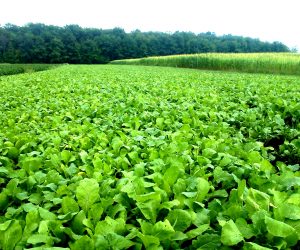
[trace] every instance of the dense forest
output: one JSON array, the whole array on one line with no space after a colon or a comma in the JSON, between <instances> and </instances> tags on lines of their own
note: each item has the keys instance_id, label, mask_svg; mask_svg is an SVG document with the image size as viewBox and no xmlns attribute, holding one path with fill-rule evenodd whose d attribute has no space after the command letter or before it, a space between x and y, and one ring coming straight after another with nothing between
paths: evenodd
<instances>
[{"instance_id":1,"label":"dense forest","mask_svg":"<svg viewBox=\"0 0 300 250\"><path fill-rule=\"evenodd\" d=\"M93 63L106 63L114 59L135 58L159 55L185 54L209 52L288 52L290 48L279 42L263 42L257 39L245 37L229 35L218 36L211 32L196 34L189 32L164 33L160 32L142 32L138 30L127 33L121 28L117 28L106 30L91 28L83 28L77 25L69 25L62 27L40 24L29 24L21 27L9 24L0 27L0 63L78 63L86 64Z\"/></svg>"}]
</instances>

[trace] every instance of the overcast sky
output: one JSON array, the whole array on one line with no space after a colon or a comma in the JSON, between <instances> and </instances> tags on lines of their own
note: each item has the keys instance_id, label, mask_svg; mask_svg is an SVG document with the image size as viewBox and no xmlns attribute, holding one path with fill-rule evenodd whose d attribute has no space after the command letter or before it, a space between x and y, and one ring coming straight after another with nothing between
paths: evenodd
<instances>
[{"instance_id":1,"label":"overcast sky","mask_svg":"<svg viewBox=\"0 0 300 250\"><path fill-rule=\"evenodd\" d=\"M290 47L297 47L300 51L300 0L107 0L103 1L99 0L0 0L0 26L9 23L19 25L23 25L30 22L37 23L42 23L63 26L69 24L77 24L83 27L103 28L104 29L118 27L124 28L128 32L137 29L144 31L161 31L165 32L186 31L191 31L195 33L207 32L208 31L214 32L218 35L229 34L247 36L260 39L264 41L278 41L282 42Z\"/></svg>"}]
</instances>

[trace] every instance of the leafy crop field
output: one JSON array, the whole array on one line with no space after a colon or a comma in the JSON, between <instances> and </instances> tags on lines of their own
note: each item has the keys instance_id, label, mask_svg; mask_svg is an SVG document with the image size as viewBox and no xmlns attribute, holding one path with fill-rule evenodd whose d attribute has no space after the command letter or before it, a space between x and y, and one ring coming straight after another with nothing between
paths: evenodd
<instances>
[{"instance_id":1,"label":"leafy crop field","mask_svg":"<svg viewBox=\"0 0 300 250\"><path fill-rule=\"evenodd\" d=\"M29 74L0 77L0 249L160 249L292 249L299 245L300 233L300 82L299 77L201 71L197 70L156 67L107 65L103 66L63 66L52 70Z\"/></svg>"},{"instance_id":2,"label":"leafy crop field","mask_svg":"<svg viewBox=\"0 0 300 250\"><path fill-rule=\"evenodd\" d=\"M56 67L53 63L52 65L50 64L0 64L0 76L7 75L11 75L23 73L29 73L46 70L49 69Z\"/></svg>"},{"instance_id":3,"label":"leafy crop field","mask_svg":"<svg viewBox=\"0 0 300 250\"><path fill-rule=\"evenodd\" d=\"M300 75L300 55L293 53L204 53L200 54L181 55L169 56L150 57L137 59L118 60L110 62L113 64L138 65L165 66L202 69L217 70L234 71L238 72L259 73L281 74L290 75Z\"/></svg>"}]
</instances>

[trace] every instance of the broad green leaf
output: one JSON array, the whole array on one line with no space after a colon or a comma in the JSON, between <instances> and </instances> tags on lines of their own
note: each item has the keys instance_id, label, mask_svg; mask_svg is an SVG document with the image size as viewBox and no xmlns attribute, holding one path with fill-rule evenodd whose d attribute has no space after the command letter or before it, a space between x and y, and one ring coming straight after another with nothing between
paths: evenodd
<instances>
[{"instance_id":1,"label":"broad green leaf","mask_svg":"<svg viewBox=\"0 0 300 250\"><path fill-rule=\"evenodd\" d=\"M95 248L95 249L100 250L105 250L110 248L109 243L106 238L102 235L96 235L92 238L94 238Z\"/></svg>"},{"instance_id":2,"label":"broad green leaf","mask_svg":"<svg viewBox=\"0 0 300 250\"><path fill-rule=\"evenodd\" d=\"M134 245L134 243L128 239L120 235L113 233L109 233L105 236L101 235L96 235L95 240L95 248L98 249L104 249L102 250L109 249L127 249Z\"/></svg>"},{"instance_id":3,"label":"broad green leaf","mask_svg":"<svg viewBox=\"0 0 300 250\"><path fill-rule=\"evenodd\" d=\"M64 163L68 164L70 161L74 161L75 159L71 152L67 150L63 150L61 153L61 158L64 162Z\"/></svg>"},{"instance_id":4,"label":"broad green leaf","mask_svg":"<svg viewBox=\"0 0 300 250\"><path fill-rule=\"evenodd\" d=\"M108 213L107 213L110 217L114 218L118 216L121 218L125 217L126 207L120 204L118 204L109 209ZM96 204L99 208L94 208L95 204L94 204L91 210L93 210L95 216L100 218L101 214L102 214L103 210L102 204Z\"/></svg>"},{"instance_id":5,"label":"broad green leaf","mask_svg":"<svg viewBox=\"0 0 300 250\"><path fill-rule=\"evenodd\" d=\"M209 224L204 224L198 227L199 228L193 229L191 230L186 233L187 237L190 239L194 238L202 234L209 228Z\"/></svg>"},{"instance_id":6,"label":"broad green leaf","mask_svg":"<svg viewBox=\"0 0 300 250\"><path fill-rule=\"evenodd\" d=\"M164 181L169 184L170 187L171 185L171 188L176 181L180 173L180 168L176 165L172 165L174 166L169 167L166 171L163 178L164 178Z\"/></svg>"},{"instance_id":7,"label":"broad green leaf","mask_svg":"<svg viewBox=\"0 0 300 250\"><path fill-rule=\"evenodd\" d=\"M224 225L222 225L221 240L222 243L227 246L232 246L237 244L242 241L243 241L243 237L241 233L235 223L231 220L229 221L224 223Z\"/></svg>"},{"instance_id":8,"label":"broad green leaf","mask_svg":"<svg viewBox=\"0 0 300 250\"><path fill-rule=\"evenodd\" d=\"M178 209L173 209L175 210L171 210L168 215L167 218L170 223L176 231L184 231L191 225L192 219L190 213L184 210Z\"/></svg>"},{"instance_id":9,"label":"broad green leaf","mask_svg":"<svg viewBox=\"0 0 300 250\"><path fill-rule=\"evenodd\" d=\"M288 190L292 188L290 187L300 187L300 177L283 177L279 179L279 183L277 183L283 186Z\"/></svg>"},{"instance_id":10,"label":"broad green leaf","mask_svg":"<svg viewBox=\"0 0 300 250\"><path fill-rule=\"evenodd\" d=\"M283 192L281 192L274 190L270 190L270 192L273 196L273 203L276 207L279 206L285 202L288 196L287 193Z\"/></svg>"},{"instance_id":11,"label":"broad green leaf","mask_svg":"<svg viewBox=\"0 0 300 250\"><path fill-rule=\"evenodd\" d=\"M21 161L21 165L23 169L25 169L28 174L31 175L33 173L38 171L42 166L42 159L37 157L27 157L27 158Z\"/></svg>"},{"instance_id":12,"label":"broad green leaf","mask_svg":"<svg viewBox=\"0 0 300 250\"><path fill-rule=\"evenodd\" d=\"M83 234L83 233L85 229L85 224L84 226L83 222L86 218L85 213L82 209L73 219L71 224L71 228L74 233L79 234Z\"/></svg>"},{"instance_id":13,"label":"broad green leaf","mask_svg":"<svg viewBox=\"0 0 300 250\"><path fill-rule=\"evenodd\" d=\"M295 233L295 229L289 225L283 222L275 220L271 218L266 216L265 219L265 221L267 228L268 231L271 235L284 238L289 236Z\"/></svg>"},{"instance_id":14,"label":"broad green leaf","mask_svg":"<svg viewBox=\"0 0 300 250\"><path fill-rule=\"evenodd\" d=\"M99 185L96 180L92 179L87 179L87 178L80 181L78 186L76 190L76 197L78 201L79 206L86 212L89 210L93 203L94 204L100 198L99 191Z\"/></svg>"},{"instance_id":15,"label":"broad green leaf","mask_svg":"<svg viewBox=\"0 0 300 250\"><path fill-rule=\"evenodd\" d=\"M92 223L97 223L100 219L103 212L103 208L101 203L96 203L92 205L91 208L88 213L88 218L92 220L94 222Z\"/></svg>"},{"instance_id":16,"label":"broad green leaf","mask_svg":"<svg viewBox=\"0 0 300 250\"><path fill-rule=\"evenodd\" d=\"M108 216L107 216L104 221L99 221L96 226L95 231L95 235L106 235L110 233L112 233L123 234L125 231L125 222L123 219L119 218L114 220Z\"/></svg>"},{"instance_id":17,"label":"broad green leaf","mask_svg":"<svg viewBox=\"0 0 300 250\"><path fill-rule=\"evenodd\" d=\"M120 235L113 233L109 233L106 237L107 240L112 249L127 249L134 245L134 243L128 239Z\"/></svg>"},{"instance_id":18,"label":"broad green leaf","mask_svg":"<svg viewBox=\"0 0 300 250\"><path fill-rule=\"evenodd\" d=\"M55 214L49 211L48 210L41 207L38 208L38 209L40 216L43 220L56 220L57 218Z\"/></svg>"},{"instance_id":19,"label":"broad green leaf","mask_svg":"<svg viewBox=\"0 0 300 250\"><path fill-rule=\"evenodd\" d=\"M294 205L300 206L300 195L299 193L295 193L293 194L287 199L287 203L292 204L296 204Z\"/></svg>"},{"instance_id":20,"label":"broad green leaf","mask_svg":"<svg viewBox=\"0 0 300 250\"><path fill-rule=\"evenodd\" d=\"M8 169L4 167L0 167L0 175L3 176L8 175L9 174L9 170Z\"/></svg>"},{"instance_id":21,"label":"broad green leaf","mask_svg":"<svg viewBox=\"0 0 300 250\"><path fill-rule=\"evenodd\" d=\"M69 236L71 240L78 240L81 236L74 233L70 227L66 228L68 227L63 227L61 228L63 232L64 233Z\"/></svg>"},{"instance_id":22,"label":"broad green leaf","mask_svg":"<svg viewBox=\"0 0 300 250\"><path fill-rule=\"evenodd\" d=\"M160 117L159 117L157 118L156 119L156 125L161 129L163 129L164 118Z\"/></svg>"},{"instance_id":23,"label":"broad green leaf","mask_svg":"<svg viewBox=\"0 0 300 250\"><path fill-rule=\"evenodd\" d=\"M196 197L198 193L196 192L182 192L183 195L188 198L195 198Z\"/></svg>"},{"instance_id":24,"label":"broad green leaf","mask_svg":"<svg viewBox=\"0 0 300 250\"><path fill-rule=\"evenodd\" d=\"M80 158L81 159L83 163L87 164L87 162L89 157L88 153L84 150L81 150L79 154Z\"/></svg>"},{"instance_id":25,"label":"broad green leaf","mask_svg":"<svg viewBox=\"0 0 300 250\"><path fill-rule=\"evenodd\" d=\"M228 156L224 156L221 161L220 160L219 166L223 168L223 167L228 166L231 162L232 161L230 157Z\"/></svg>"},{"instance_id":26,"label":"broad green leaf","mask_svg":"<svg viewBox=\"0 0 300 250\"><path fill-rule=\"evenodd\" d=\"M210 218L209 213L211 212L207 209L202 209L202 210L196 213L196 217L194 218L193 223L195 226L200 227L204 224L209 224L210 222Z\"/></svg>"},{"instance_id":27,"label":"broad green leaf","mask_svg":"<svg viewBox=\"0 0 300 250\"><path fill-rule=\"evenodd\" d=\"M145 217L147 219L153 221L151 222L155 222L157 215L158 210L160 206L161 198L160 194L156 192L152 192L144 195L137 195L136 198L137 202L137 206Z\"/></svg>"},{"instance_id":28,"label":"broad green leaf","mask_svg":"<svg viewBox=\"0 0 300 250\"><path fill-rule=\"evenodd\" d=\"M180 232L176 231L173 235L171 240L174 241L182 241L188 239L188 236L182 232Z\"/></svg>"},{"instance_id":29,"label":"broad green leaf","mask_svg":"<svg viewBox=\"0 0 300 250\"><path fill-rule=\"evenodd\" d=\"M238 183L238 187L237 191L238 197L240 200L244 200L244 195L246 188L246 180L242 179L244 180L242 180Z\"/></svg>"},{"instance_id":30,"label":"broad green leaf","mask_svg":"<svg viewBox=\"0 0 300 250\"><path fill-rule=\"evenodd\" d=\"M247 224L246 220L242 218L238 218L235 223L241 233L244 238L249 239L254 236L255 236L255 233L251 225Z\"/></svg>"},{"instance_id":31,"label":"broad green leaf","mask_svg":"<svg viewBox=\"0 0 300 250\"><path fill-rule=\"evenodd\" d=\"M259 152L255 151L251 151L248 155L248 157L249 163L254 164L252 163L257 163L261 162L262 158L261 154Z\"/></svg>"},{"instance_id":32,"label":"broad green leaf","mask_svg":"<svg viewBox=\"0 0 300 250\"><path fill-rule=\"evenodd\" d=\"M157 222L153 227L153 235L157 237L162 240L171 239L174 234L175 234L175 230L174 229L168 220L166 218L166 220L162 222L162 221Z\"/></svg>"},{"instance_id":33,"label":"broad green leaf","mask_svg":"<svg viewBox=\"0 0 300 250\"><path fill-rule=\"evenodd\" d=\"M14 250L17 243L21 240L22 236L22 228L19 222L20 221L14 220L13 221L4 223L0 225L0 249L7 250Z\"/></svg>"},{"instance_id":34,"label":"broad green leaf","mask_svg":"<svg viewBox=\"0 0 300 250\"><path fill-rule=\"evenodd\" d=\"M0 231L4 231L8 229L8 228L12 222L12 220L7 220L7 221L1 224L0 225Z\"/></svg>"},{"instance_id":35,"label":"broad green leaf","mask_svg":"<svg viewBox=\"0 0 300 250\"><path fill-rule=\"evenodd\" d=\"M265 218L270 215L264 210L260 210L256 212L251 216L251 219L253 223L254 230L259 233L263 233L262 234L266 233L267 228L266 230Z\"/></svg>"},{"instance_id":36,"label":"broad green leaf","mask_svg":"<svg viewBox=\"0 0 300 250\"><path fill-rule=\"evenodd\" d=\"M19 154L19 150L15 147L10 147L8 151L7 152L7 157L14 160L18 159Z\"/></svg>"},{"instance_id":37,"label":"broad green leaf","mask_svg":"<svg viewBox=\"0 0 300 250\"><path fill-rule=\"evenodd\" d=\"M248 191L248 195L245 201L246 205L246 207L249 213L254 213L255 211L262 210L269 211L270 201L270 196L267 194L258 190L251 188Z\"/></svg>"},{"instance_id":38,"label":"broad green leaf","mask_svg":"<svg viewBox=\"0 0 300 250\"><path fill-rule=\"evenodd\" d=\"M268 161L264 159L264 160L260 162L260 170L264 172L266 172L267 176L270 176L270 174L275 172L275 169L273 165Z\"/></svg>"},{"instance_id":39,"label":"broad green leaf","mask_svg":"<svg viewBox=\"0 0 300 250\"><path fill-rule=\"evenodd\" d=\"M14 178L15 179L11 179L7 185L6 188L6 193L11 196L12 196L16 195L19 191L18 187L19 181L18 179Z\"/></svg>"},{"instance_id":40,"label":"broad green leaf","mask_svg":"<svg viewBox=\"0 0 300 250\"><path fill-rule=\"evenodd\" d=\"M40 234L48 234L49 230L48 223L49 225L49 221L41 221L39 225L38 232Z\"/></svg>"},{"instance_id":41,"label":"broad green leaf","mask_svg":"<svg viewBox=\"0 0 300 250\"><path fill-rule=\"evenodd\" d=\"M174 207L178 207L180 205L180 201L179 201L175 199L176 200L169 201L162 203L160 207L161 207L162 210L163 208L166 209L170 210Z\"/></svg>"},{"instance_id":42,"label":"broad green leaf","mask_svg":"<svg viewBox=\"0 0 300 250\"><path fill-rule=\"evenodd\" d=\"M153 224L147 221L140 219L136 220L139 222L142 233L146 235L150 235L153 234Z\"/></svg>"},{"instance_id":43,"label":"broad green leaf","mask_svg":"<svg viewBox=\"0 0 300 250\"><path fill-rule=\"evenodd\" d=\"M123 141L118 137L114 137L112 140L111 145L115 152L119 152L121 147L124 145Z\"/></svg>"},{"instance_id":44,"label":"broad green leaf","mask_svg":"<svg viewBox=\"0 0 300 250\"><path fill-rule=\"evenodd\" d=\"M95 249L94 242L91 238L86 235L84 236L83 236L79 239L74 242L75 243L70 244L70 249L73 250L91 250Z\"/></svg>"},{"instance_id":45,"label":"broad green leaf","mask_svg":"<svg viewBox=\"0 0 300 250\"><path fill-rule=\"evenodd\" d=\"M20 192L16 194L15 197L20 200L22 201L28 199L29 197L28 198L28 193L26 192Z\"/></svg>"},{"instance_id":46,"label":"broad green leaf","mask_svg":"<svg viewBox=\"0 0 300 250\"><path fill-rule=\"evenodd\" d=\"M9 198L5 191L3 189L0 194L0 210L3 210L4 211L7 207L9 203Z\"/></svg>"},{"instance_id":47,"label":"broad green leaf","mask_svg":"<svg viewBox=\"0 0 300 250\"><path fill-rule=\"evenodd\" d=\"M173 192L176 194L180 194L186 190L186 185L187 185L185 180L181 178L180 177L174 185L173 190Z\"/></svg>"},{"instance_id":48,"label":"broad green leaf","mask_svg":"<svg viewBox=\"0 0 300 250\"><path fill-rule=\"evenodd\" d=\"M213 192L209 195L209 198L218 198L216 197L223 198L227 198L228 196L228 192L227 194L226 190L222 189L221 190L217 190Z\"/></svg>"},{"instance_id":49,"label":"broad green leaf","mask_svg":"<svg viewBox=\"0 0 300 250\"><path fill-rule=\"evenodd\" d=\"M159 249L160 243L160 239L158 237L150 235L145 235L141 233L138 233L138 236L142 241L146 249Z\"/></svg>"},{"instance_id":50,"label":"broad green leaf","mask_svg":"<svg viewBox=\"0 0 300 250\"><path fill-rule=\"evenodd\" d=\"M68 196L64 196L66 197L63 197L62 202L62 210L64 214L70 213L74 213L79 212L79 207L76 201L72 198Z\"/></svg>"},{"instance_id":51,"label":"broad green leaf","mask_svg":"<svg viewBox=\"0 0 300 250\"><path fill-rule=\"evenodd\" d=\"M208 193L210 189L210 185L208 181L203 178L197 178L197 195L196 199L198 202L202 202L204 200Z\"/></svg>"},{"instance_id":52,"label":"broad green leaf","mask_svg":"<svg viewBox=\"0 0 300 250\"><path fill-rule=\"evenodd\" d=\"M53 238L51 236L44 234L35 234L31 235L27 240L28 245L29 244L33 244L33 245L41 243L44 243L51 246L53 243Z\"/></svg>"},{"instance_id":53,"label":"broad green leaf","mask_svg":"<svg viewBox=\"0 0 300 250\"><path fill-rule=\"evenodd\" d=\"M244 248L242 249L249 250L273 250L270 248L264 247L259 245L255 243L250 242L246 242L244 245Z\"/></svg>"},{"instance_id":54,"label":"broad green leaf","mask_svg":"<svg viewBox=\"0 0 300 250\"><path fill-rule=\"evenodd\" d=\"M279 205L277 209L276 210L280 216L280 218L285 218L293 220L300 220L300 207L296 205L287 203L282 203L284 204Z\"/></svg>"},{"instance_id":55,"label":"broad green leaf","mask_svg":"<svg viewBox=\"0 0 300 250\"><path fill-rule=\"evenodd\" d=\"M72 220L72 218L78 213L73 213L69 212L69 213L63 215L59 215L57 218L61 221L68 221Z\"/></svg>"},{"instance_id":56,"label":"broad green leaf","mask_svg":"<svg viewBox=\"0 0 300 250\"><path fill-rule=\"evenodd\" d=\"M227 171L223 171L221 167L216 167L213 172L214 178L214 179L217 183L221 183L222 182L224 187L227 187L228 185L232 185L233 181L234 183L234 179L232 175L233 174L228 173Z\"/></svg>"},{"instance_id":57,"label":"broad green leaf","mask_svg":"<svg viewBox=\"0 0 300 250\"><path fill-rule=\"evenodd\" d=\"M39 209L35 209L28 212L26 216L26 225L24 229L23 237L28 238L32 233L33 232L39 227L40 220L40 216L38 210Z\"/></svg>"},{"instance_id":58,"label":"broad green leaf","mask_svg":"<svg viewBox=\"0 0 300 250\"><path fill-rule=\"evenodd\" d=\"M286 223L291 226L295 229L298 236L298 239L300 239L300 220L294 221L296 220L287 220Z\"/></svg>"},{"instance_id":59,"label":"broad green leaf","mask_svg":"<svg viewBox=\"0 0 300 250\"><path fill-rule=\"evenodd\" d=\"M192 245L194 249L205 250L218 249L221 245L220 236L215 234L205 234L197 237L197 239L193 241Z\"/></svg>"},{"instance_id":60,"label":"broad green leaf","mask_svg":"<svg viewBox=\"0 0 300 250\"><path fill-rule=\"evenodd\" d=\"M136 164L134 168L135 175L139 177L143 177L143 176L145 172L145 168L144 164Z\"/></svg>"},{"instance_id":61,"label":"broad green leaf","mask_svg":"<svg viewBox=\"0 0 300 250\"><path fill-rule=\"evenodd\" d=\"M204 150L203 148L202 154L203 156L209 158L209 159L214 157L218 154L217 153L214 149L209 148L205 148Z\"/></svg>"}]
</instances>

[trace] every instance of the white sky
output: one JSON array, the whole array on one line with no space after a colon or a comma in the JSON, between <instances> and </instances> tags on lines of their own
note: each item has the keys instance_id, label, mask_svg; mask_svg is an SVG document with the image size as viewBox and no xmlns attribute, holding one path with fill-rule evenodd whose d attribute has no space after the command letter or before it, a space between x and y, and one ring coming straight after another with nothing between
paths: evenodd
<instances>
[{"instance_id":1,"label":"white sky","mask_svg":"<svg viewBox=\"0 0 300 250\"><path fill-rule=\"evenodd\" d=\"M208 31L214 32L218 35L229 34L247 36L260 39L264 41L278 41L282 42L290 47L297 47L300 51L300 0L144 0L83 0L0 0L0 26L9 23L19 25L23 25L30 22L36 23L37 22L61 26L68 24L77 24L83 27L103 28L104 29L118 27L124 28L128 32L137 29L144 31L161 31L165 32L186 31L191 31L195 33L207 32Z\"/></svg>"}]
</instances>

